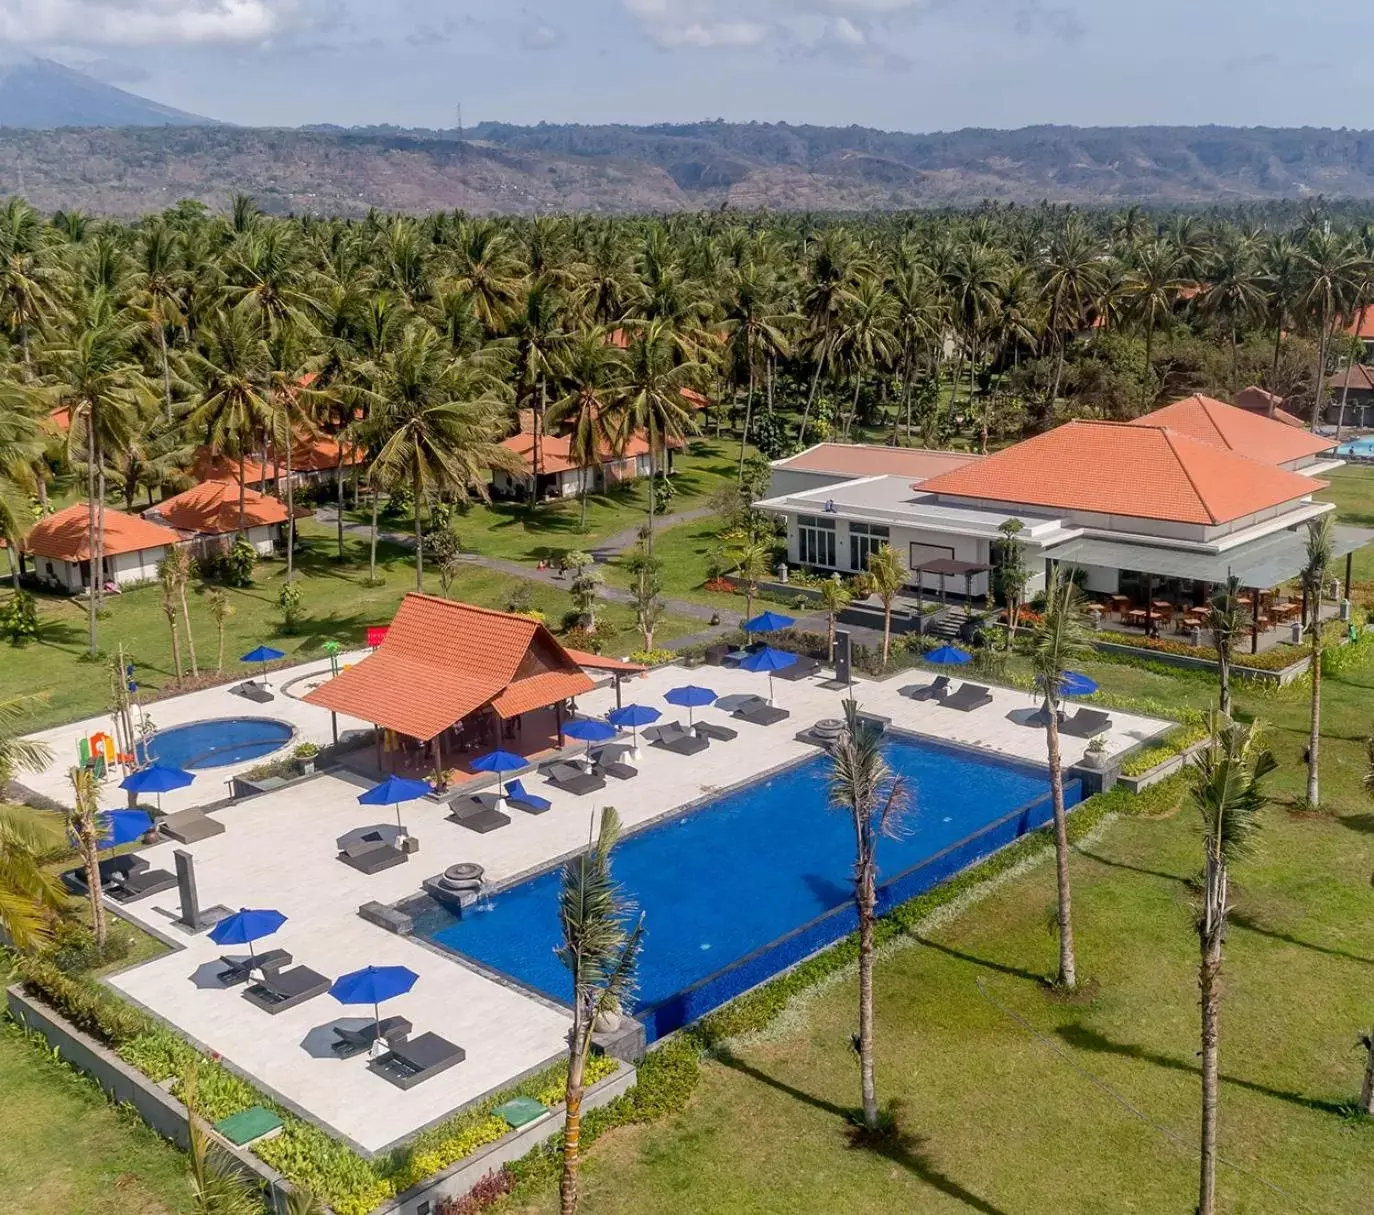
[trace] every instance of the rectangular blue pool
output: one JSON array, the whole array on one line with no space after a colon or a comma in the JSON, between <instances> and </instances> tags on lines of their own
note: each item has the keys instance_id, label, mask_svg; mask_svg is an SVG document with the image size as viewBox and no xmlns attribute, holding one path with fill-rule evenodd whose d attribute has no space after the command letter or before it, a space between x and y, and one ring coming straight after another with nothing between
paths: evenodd
<instances>
[{"instance_id":1,"label":"rectangular blue pool","mask_svg":"<svg viewBox=\"0 0 1374 1215\"><path fill-rule=\"evenodd\" d=\"M645 932L634 1009L652 1040L680 1027L852 931L854 838L850 816L826 808L827 757L821 755L625 836L613 859L614 875L644 915ZM914 798L901 837L879 843L880 908L913 897L1052 818L1046 770L898 735L885 744L889 763L906 777ZM437 906L419 914L416 933L562 1002L571 998L570 978L553 951L561 939L556 906L561 872L555 867L496 894L485 909L467 909L460 918ZM1066 783L1066 804L1077 805L1082 789L1075 780ZM634 800L632 782L613 792L624 805Z\"/></svg>"}]
</instances>

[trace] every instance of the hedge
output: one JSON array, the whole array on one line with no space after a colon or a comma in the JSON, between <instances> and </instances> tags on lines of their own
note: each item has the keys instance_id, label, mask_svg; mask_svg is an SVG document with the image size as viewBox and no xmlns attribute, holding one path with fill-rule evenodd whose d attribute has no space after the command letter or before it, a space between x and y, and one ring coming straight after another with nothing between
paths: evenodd
<instances>
[{"instance_id":1,"label":"hedge","mask_svg":"<svg viewBox=\"0 0 1374 1215\"><path fill-rule=\"evenodd\" d=\"M1198 710L1187 710L1183 716L1182 723L1154 744L1130 757L1122 766L1121 775L1128 777L1138 777L1177 755L1181 754L1196 743L1208 737L1210 732L1206 716Z\"/></svg>"}]
</instances>

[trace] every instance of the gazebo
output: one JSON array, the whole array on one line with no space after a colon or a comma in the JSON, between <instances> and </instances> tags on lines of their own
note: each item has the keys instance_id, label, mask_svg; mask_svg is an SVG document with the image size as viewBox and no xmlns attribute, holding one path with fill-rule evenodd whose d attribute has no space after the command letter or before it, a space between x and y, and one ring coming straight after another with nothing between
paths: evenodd
<instances>
[{"instance_id":1,"label":"gazebo","mask_svg":"<svg viewBox=\"0 0 1374 1215\"><path fill-rule=\"evenodd\" d=\"M594 688L594 681L542 623L528 617L485 609L419 593L406 595L383 641L373 653L304 697L309 702L377 725L377 768L386 771L383 753L391 755L390 771L431 767L441 781L447 765L461 766L463 756L500 748L530 754L560 743L565 702Z\"/></svg>"},{"instance_id":2,"label":"gazebo","mask_svg":"<svg viewBox=\"0 0 1374 1215\"><path fill-rule=\"evenodd\" d=\"M923 581L921 575L930 574L939 577L939 593L942 606L946 603L946 578L962 576L965 580L965 597L971 609L972 601L972 580L975 575L988 572L991 568L988 564L962 561L952 558L939 558L920 564L914 570L918 609L922 605Z\"/></svg>"}]
</instances>

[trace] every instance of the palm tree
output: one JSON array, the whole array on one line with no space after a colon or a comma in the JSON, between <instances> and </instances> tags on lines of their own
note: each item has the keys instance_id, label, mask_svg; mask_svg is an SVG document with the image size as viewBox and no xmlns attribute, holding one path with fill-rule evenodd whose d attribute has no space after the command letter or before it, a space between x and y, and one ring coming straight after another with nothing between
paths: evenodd
<instances>
[{"instance_id":1,"label":"palm tree","mask_svg":"<svg viewBox=\"0 0 1374 1215\"><path fill-rule=\"evenodd\" d=\"M1123 285L1123 292L1127 309L1145 328L1144 382L1147 393L1154 393L1151 386L1153 342L1158 326L1170 319L1181 290L1189 285L1183 260L1177 247L1168 239L1157 239L1146 244L1136 251Z\"/></svg>"},{"instance_id":2,"label":"palm tree","mask_svg":"<svg viewBox=\"0 0 1374 1215\"><path fill-rule=\"evenodd\" d=\"M20 591L19 566L14 555L34 518L27 492L41 481L33 472L43 459L43 444L36 405L37 398L31 389L7 377L0 381L0 538L5 542L15 591Z\"/></svg>"},{"instance_id":3,"label":"palm tree","mask_svg":"<svg viewBox=\"0 0 1374 1215\"><path fill-rule=\"evenodd\" d=\"M832 333L840 313L851 298L852 290L865 265L856 242L843 228L832 228L825 231L818 242L808 270L808 277L802 300L802 311L807 327L807 340L814 362L814 370L804 408L798 438L804 443L808 421L822 374L833 361Z\"/></svg>"},{"instance_id":4,"label":"palm tree","mask_svg":"<svg viewBox=\"0 0 1374 1215\"><path fill-rule=\"evenodd\" d=\"M1049 423L1062 381L1065 358L1065 335L1078 332L1084 324L1089 307L1099 296L1104 275L1101 243L1079 214L1070 216L1050 242L1042 268L1043 278L1042 295L1046 309L1046 332L1056 349L1056 366L1043 421Z\"/></svg>"},{"instance_id":5,"label":"palm tree","mask_svg":"<svg viewBox=\"0 0 1374 1215\"><path fill-rule=\"evenodd\" d=\"M103 948L106 937L106 928L99 868L100 841L103 829L99 808L100 784L93 766L71 767L69 777L73 791L73 805L67 810L67 826L76 843L83 860L85 881L87 885L92 927L97 947Z\"/></svg>"},{"instance_id":6,"label":"palm tree","mask_svg":"<svg viewBox=\"0 0 1374 1215\"><path fill-rule=\"evenodd\" d=\"M51 924L65 903L65 895L58 881L43 865L45 855L61 847L60 833L45 831L37 812L26 813L16 808L0 806L0 928L17 950L26 951L46 943L51 937Z\"/></svg>"},{"instance_id":7,"label":"palm tree","mask_svg":"<svg viewBox=\"0 0 1374 1215\"><path fill-rule=\"evenodd\" d=\"M770 543L754 538L750 538L734 550L732 557L738 577L743 581L746 598L745 620L752 618L753 601L758 591L758 582L768 575L773 549Z\"/></svg>"},{"instance_id":8,"label":"palm tree","mask_svg":"<svg viewBox=\"0 0 1374 1215\"><path fill-rule=\"evenodd\" d=\"M833 663L835 659L835 636L838 616L852 602L853 594L849 586L838 578L828 578L820 585L820 595L827 617L827 663Z\"/></svg>"},{"instance_id":9,"label":"palm tree","mask_svg":"<svg viewBox=\"0 0 1374 1215\"><path fill-rule=\"evenodd\" d=\"M532 420L532 456L529 505L532 509L538 505L538 479L542 466L542 441L545 429L549 386L556 374L556 367L569 338L564 327L566 299L560 287L551 278L537 278L529 283L518 308L514 310L508 324L509 339L514 353L514 371L517 402L528 407Z\"/></svg>"},{"instance_id":10,"label":"palm tree","mask_svg":"<svg viewBox=\"0 0 1374 1215\"><path fill-rule=\"evenodd\" d=\"M1239 600L1241 590L1240 579L1231 575L1225 583L1215 588L1209 606L1209 624L1219 667L1219 699L1218 710L1223 717L1231 718L1231 689L1232 659L1236 643L1242 635L1245 625L1245 614Z\"/></svg>"},{"instance_id":11,"label":"palm tree","mask_svg":"<svg viewBox=\"0 0 1374 1215\"><path fill-rule=\"evenodd\" d=\"M1066 991L1074 991L1078 984L1072 922L1067 829L1059 732L1059 717L1064 676L1074 664L1091 653L1090 629L1082 609L1077 584L1056 566L1052 571L1046 589L1046 608L1034 631L1031 652L1031 665L1044 700L1045 725L1056 843L1056 870L1058 905L1059 967L1056 985Z\"/></svg>"},{"instance_id":12,"label":"palm tree","mask_svg":"<svg viewBox=\"0 0 1374 1215\"><path fill-rule=\"evenodd\" d=\"M878 276L864 274L859 280L832 331L832 356L837 366L848 370L853 386L851 405L842 425L842 437L847 441L857 413L861 389L867 376L890 368L900 349L895 335L896 315L895 303Z\"/></svg>"},{"instance_id":13,"label":"palm tree","mask_svg":"<svg viewBox=\"0 0 1374 1215\"><path fill-rule=\"evenodd\" d=\"M1319 777L1319 752L1321 737L1321 690L1323 645L1321 604L1332 558L1332 516L1328 514L1309 522L1304 566L1300 574L1301 583L1313 609L1309 626L1311 695L1306 802L1309 809L1318 809L1320 802Z\"/></svg>"},{"instance_id":14,"label":"palm tree","mask_svg":"<svg viewBox=\"0 0 1374 1215\"><path fill-rule=\"evenodd\" d=\"M1231 354L1230 390L1233 397L1239 390L1238 332L1263 313L1265 298L1257 255L1258 237L1255 233L1228 228L1223 229L1212 256L1207 261L1205 276L1206 285L1197 300L1201 312L1216 319L1227 332Z\"/></svg>"},{"instance_id":15,"label":"palm tree","mask_svg":"<svg viewBox=\"0 0 1374 1215\"><path fill-rule=\"evenodd\" d=\"M465 501L474 493L485 501L489 497L485 474L494 467L519 472L522 466L515 454L500 444L508 407L494 378L468 360L455 359L436 330L421 320L408 326L398 347L368 368L367 396L379 433L385 436L374 457L372 475L378 485L405 485L413 492L417 590L423 590L423 520L425 502L434 493L451 493Z\"/></svg>"},{"instance_id":16,"label":"palm tree","mask_svg":"<svg viewBox=\"0 0 1374 1215\"><path fill-rule=\"evenodd\" d=\"M909 802L908 791L903 778L892 771L883 756L880 730L861 716L857 702L848 698L844 703L846 728L832 747L827 785L829 807L851 814L855 835L854 898L859 921L859 1029L856 1040L860 1062L863 1124L870 1132L879 1126L874 1065L874 1005L873 978L876 907L877 844L880 837L896 835Z\"/></svg>"},{"instance_id":17,"label":"palm tree","mask_svg":"<svg viewBox=\"0 0 1374 1215\"><path fill-rule=\"evenodd\" d=\"M188 549L182 545L174 545L169 549L162 565L171 578L176 599L179 605L186 638L188 656L193 677L199 677L199 672L187 596L189 582L192 574L192 563Z\"/></svg>"},{"instance_id":18,"label":"palm tree","mask_svg":"<svg viewBox=\"0 0 1374 1215\"><path fill-rule=\"evenodd\" d=\"M188 1167L193 1215L257 1215L263 1208L258 1196L246 1180L230 1168L213 1144L207 1131L199 1095L198 1064L193 1061L181 1077L180 1093L187 1111Z\"/></svg>"},{"instance_id":19,"label":"palm tree","mask_svg":"<svg viewBox=\"0 0 1374 1215\"><path fill-rule=\"evenodd\" d=\"M286 506L286 583L294 579L295 503L293 461L296 444L310 441L319 434L317 418L334 399L334 393L315 388L319 373L310 366L315 361L306 354L303 343L307 335L298 324L285 323L268 340L270 368L266 404L273 462L281 461L284 467ZM344 476L342 441L340 439L337 474L341 484Z\"/></svg>"},{"instance_id":20,"label":"palm tree","mask_svg":"<svg viewBox=\"0 0 1374 1215\"><path fill-rule=\"evenodd\" d=\"M1265 299L1266 325L1275 332L1269 380L1270 389L1276 388L1283 340L1298 311L1303 284L1303 262L1298 246L1290 237L1281 234L1268 239L1262 254L1262 267L1259 277Z\"/></svg>"},{"instance_id":21,"label":"palm tree","mask_svg":"<svg viewBox=\"0 0 1374 1215\"><path fill-rule=\"evenodd\" d=\"M896 597L905 586L908 572L899 554L891 545L886 543L869 555L866 573L866 578L883 605L884 617L882 663L886 667L890 652L891 630L891 612Z\"/></svg>"},{"instance_id":22,"label":"palm tree","mask_svg":"<svg viewBox=\"0 0 1374 1215\"><path fill-rule=\"evenodd\" d=\"M570 453L579 467L580 511L579 531L586 532L588 498L596 469L607 454L614 451L616 437L610 428L607 409L617 376L624 366L618 351L608 343L603 329L585 330L562 350L556 377L566 391L547 410L548 427L569 426Z\"/></svg>"},{"instance_id":23,"label":"palm tree","mask_svg":"<svg viewBox=\"0 0 1374 1215\"><path fill-rule=\"evenodd\" d=\"M225 629L228 618L233 615L235 610L229 600L227 592L221 588L211 588L207 594L207 602L212 618L215 622L217 635L217 648L216 669L217 673L223 673Z\"/></svg>"},{"instance_id":24,"label":"palm tree","mask_svg":"<svg viewBox=\"0 0 1374 1215\"><path fill-rule=\"evenodd\" d=\"M32 338L44 325L58 319L62 292L61 269L50 255L42 224L36 211L22 198L11 196L0 207L0 313L9 332L19 343L25 381L32 379Z\"/></svg>"},{"instance_id":25,"label":"palm tree","mask_svg":"<svg viewBox=\"0 0 1374 1215\"><path fill-rule=\"evenodd\" d=\"M508 249L505 231L490 220L464 220L459 232L450 287L470 297L477 318L489 335L500 335L519 288L520 276L516 259Z\"/></svg>"},{"instance_id":26,"label":"palm tree","mask_svg":"<svg viewBox=\"0 0 1374 1215\"><path fill-rule=\"evenodd\" d=\"M1349 237L1322 225L1308 232L1299 252L1299 270L1301 286L1298 306L1316 323L1318 331L1318 349L1314 380L1311 426L1314 431L1320 426L1327 363L1331 338L1339 319L1353 310L1360 285L1367 276L1364 253Z\"/></svg>"},{"instance_id":27,"label":"palm tree","mask_svg":"<svg viewBox=\"0 0 1374 1215\"><path fill-rule=\"evenodd\" d=\"M1201 817L1205 859L1204 882L1197 926L1201 956L1199 971L1201 1015L1202 1101L1199 1215L1214 1215L1216 1205L1217 1120L1219 1097L1219 1024L1222 954L1229 912L1229 866L1248 853L1259 825L1258 816L1265 802L1260 783L1277 766L1271 754L1261 749L1257 731L1221 719L1214 723L1212 742L1197 758L1191 774L1191 798Z\"/></svg>"},{"instance_id":28,"label":"palm tree","mask_svg":"<svg viewBox=\"0 0 1374 1215\"><path fill-rule=\"evenodd\" d=\"M160 221L149 224L144 230L139 246L139 304L149 328L156 336L160 360L166 421L171 422L173 417L172 378L167 339L168 330L180 327L184 320L181 304L184 278L180 257L182 242L181 234L171 225Z\"/></svg>"},{"instance_id":29,"label":"palm tree","mask_svg":"<svg viewBox=\"0 0 1374 1215\"><path fill-rule=\"evenodd\" d=\"M1010 518L998 526L999 538L994 544L998 560L996 577L1006 605L1008 626L1006 648L1009 652L1013 647L1021 609L1031 574L1025 562L1025 545L1019 536L1026 526L1019 518Z\"/></svg>"},{"instance_id":30,"label":"palm tree","mask_svg":"<svg viewBox=\"0 0 1374 1215\"><path fill-rule=\"evenodd\" d=\"M158 575L162 593L162 609L170 630L174 669L177 683L181 683L184 675L179 637L178 614L178 599L179 571L170 555L159 564Z\"/></svg>"},{"instance_id":31,"label":"palm tree","mask_svg":"<svg viewBox=\"0 0 1374 1215\"><path fill-rule=\"evenodd\" d=\"M573 992L563 1143L563 1166L560 1184L561 1215L573 1215L577 1208L580 1155L580 1133L585 1064L597 1022L617 1016L632 989L633 975L642 933L642 921L630 930L626 925L633 908L611 875L611 855L620 835L620 819L614 807L603 809L599 832L586 850L567 862L563 869L559 906L562 943L557 954L571 976Z\"/></svg>"},{"instance_id":32,"label":"palm tree","mask_svg":"<svg viewBox=\"0 0 1374 1215\"><path fill-rule=\"evenodd\" d=\"M780 284L772 268L766 264L751 260L733 272L729 286L724 329L727 337L732 365L743 370L747 386L744 418L741 432L739 466L742 477L761 362L766 363L788 354L789 346L783 327L790 318L782 309Z\"/></svg>"}]
</instances>

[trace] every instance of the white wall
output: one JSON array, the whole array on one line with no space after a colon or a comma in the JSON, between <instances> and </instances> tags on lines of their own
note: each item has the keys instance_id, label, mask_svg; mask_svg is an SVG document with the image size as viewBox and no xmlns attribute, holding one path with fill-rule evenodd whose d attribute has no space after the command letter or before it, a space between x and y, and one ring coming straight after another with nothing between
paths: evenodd
<instances>
[{"instance_id":1,"label":"white wall","mask_svg":"<svg viewBox=\"0 0 1374 1215\"><path fill-rule=\"evenodd\" d=\"M832 485L854 480L855 474L830 473L812 470L773 467L767 497L774 498L802 493Z\"/></svg>"},{"instance_id":2,"label":"white wall","mask_svg":"<svg viewBox=\"0 0 1374 1215\"><path fill-rule=\"evenodd\" d=\"M122 554L106 559L107 578L112 578L117 585L154 580L158 577L158 567L167 554L166 546Z\"/></svg>"}]
</instances>

